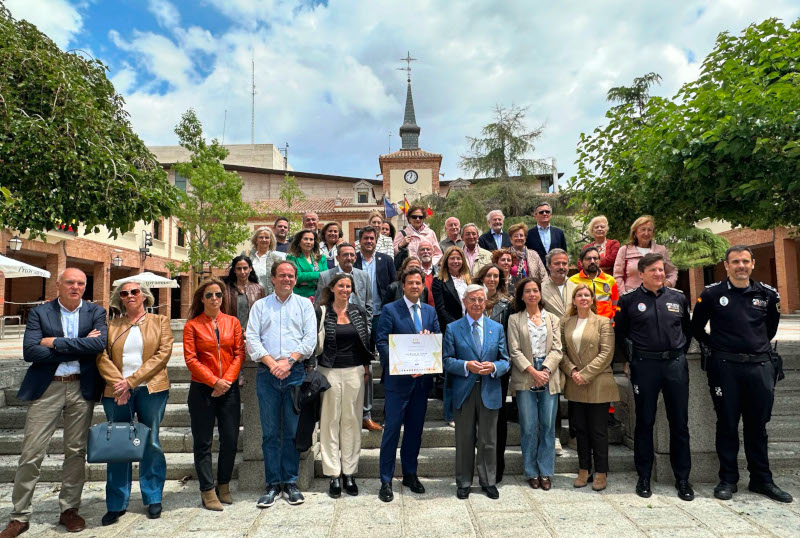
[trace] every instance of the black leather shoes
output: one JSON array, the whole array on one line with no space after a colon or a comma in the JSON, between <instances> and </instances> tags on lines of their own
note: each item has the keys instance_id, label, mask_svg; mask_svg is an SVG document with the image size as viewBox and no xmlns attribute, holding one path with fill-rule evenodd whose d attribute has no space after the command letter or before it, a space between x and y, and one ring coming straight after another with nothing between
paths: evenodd
<instances>
[{"instance_id":1,"label":"black leather shoes","mask_svg":"<svg viewBox=\"0 0 800 538\"><path fill-rule=\"evenodd\" d=\"M390 502L393 500L393 496L392 487L391 483L381 483L381 486L379 494L379 499L384 502Z\"/></svg>"},{"instance_id":2,"label":"black leather shoes","mask_svg":"<svg viewBox=\"0 0 800 538\"><path fill-rule=\"evenodd\" d=\"M147 517L150 519L156 519L160 518L162 511L162 503L153 503L148 506Z\"/></svg>"},{"instance_id":3,"label":"black leather shoes","mask_svg":"<svg viewBox=\"0 0 800 538\"><path fill-rule=\"evenodd\" d=\"M652 494L650 484L650 480L643 477L639 477L636 486L636 492L640 497L645 498L650 498Z\"/></svg>"},{"instance_id":4,"label":"black leather shoes","mask_svg":"<svg viewBox=\"0 0 800 538\"><path fill-rule=\"evenodd\" d=\"M734 493L738 492L738 486L735 484L726 483L721 481L714 489L714 495L717 499L724 500L730 500Z\"/></svg>"},{"instance_id":5,"label":"black leather shoes","mask_svg":"<svg viewBox=\"0 0 800 538\"><path fill-rule=\"evenodd\" d=\"M750 491L767 496L769 498L778 502L787 503L791 503L793 499L792 495L780 489L778 486L773 483L763 484L756 484L751 482L748 487Z\"/></svg>"},{"instance_id":6,"label":"black leather shoes","mask_svg":"<svg viewBox=\"0 0 800 538\"><path fill-rule=\"evenodd\" d=\"M425 488L419 480L417 475L409 475L403 477L402 481L402 485L409 488L412 493L419 494L425 494Z\"/></svg>"},{"instance_id":7,"label":"black leather shoes","mask_svg":"<svg viewBox=\"0 0 800 538\"><path fill-rule=\"evenodd\" d=\"M457 498L463 500L468 499L470 492L471 488L467 487L461 488L462 487L457 487Z\"/></svg>"},{"instance_id":8,"label":"black leather shoes","mask_svg":"<svg viewBox=\"0 0 800 538\"><path fill-rule=\"evenodd\" d=\"M678 480L675 485L678 492L678 497L682 500L686 501L690 501L694 500L694 492L692 488L687 480Z\"/></svg>"},{"instance_id":9,"label":"black leather shoes","mask_svg":"<svg viewBox=\"0 0 800 538\"><path fill-rule=\"evenodd\" d=\"M101 522L102 526L108 526L116 523L119 519L119 517L125 514L126 510L120 511L109 511L102 517Z\"/></svg>"},{"instance_id":10,"label":"black leather shoes","mask_svg":"<svg viewBox=\"0 0 800 538\"><path fill-rule=\"evenodd\" d=\"M494 500L499 499L499 492L496 486L492 485L491 486L487 486L483 487L482 485L482 489L486 494L489 498Z\"/></svg>"},{"instance_id":11,"label":"black leather shoes","mask_svg":"<svg viewBox=\"0 0 800 538\"><path fill-rule=\"evenodd\" d=\"M329 496L334 499L340 497L342 492L341 477L335 477L331 478L329 488Z\"/></svg>"},{"instance_id":12,"label":"black leather shoes","mask_svg":"<svg viewBox=\"0 0 800 538\"><path fill-rule=\"evenodd\" d=\"M347 494L351 496L357 496L359 492L358 488L353 475L344 475L344 489Z\"/></svg>"}]
</instances>

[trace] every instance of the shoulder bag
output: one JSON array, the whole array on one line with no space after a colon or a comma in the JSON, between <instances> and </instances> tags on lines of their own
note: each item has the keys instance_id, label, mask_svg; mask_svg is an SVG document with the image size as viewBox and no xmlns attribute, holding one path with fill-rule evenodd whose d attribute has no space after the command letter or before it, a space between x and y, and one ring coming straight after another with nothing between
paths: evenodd
<instances>
[{"instance_id":1,"label":"shoulder bag","mask_svg":"<svg viewBox=\"0 0 800 538\"><path fill-rule=\"evenodd\" d=\"M114 422L112 413L111 421L100 423L91 427L88 434L87 455L87 463L105 463L138 462L142 460L144 449L150 439L151 431L149 427L134 420L133 408L129 401L131 416L130 422Z\"/></svg>"}]
</instances>

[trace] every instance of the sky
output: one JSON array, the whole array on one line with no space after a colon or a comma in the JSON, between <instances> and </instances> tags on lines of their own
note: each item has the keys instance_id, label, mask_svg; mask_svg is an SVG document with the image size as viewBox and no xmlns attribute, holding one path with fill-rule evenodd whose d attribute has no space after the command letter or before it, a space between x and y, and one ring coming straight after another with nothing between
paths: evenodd
<instances>
[{"instance_id":1,"label":"sky","mask_svg":"<svg viewBox=\"0 0 800 538\"><path fill-rule=\"evenodd\" d=\"M443 155L444 181L469 175L459 168L459 157L468 151L466 136L478 136L497 106L527 106L529 127L546 126L532 156L557 160L558 169L568 177L574 174L578 137L602 125L609 105L605 98L609 87L629 85L634 77L655 71L664 79L653 95L673 96L681 85L696 77L719 32L738 33L749 25L775 16L789 23L800 16L800 0L709 0L656 2L611 0L551 2L508 0L425 1L421 0L4 0L14 17L31 21L65 50L78 49L106 64L115 89L124 97L134 130L149 145L177 145L173 129L186 109L194 107L209 138L224 139L224 143L251 143L251 57L255 63L255 142L289 146L289 163L298 171L371 178L379 174L378 155L399 149L406 90L405 55L419 59L412 63L412 87L422 149Z\"/></svg>"}]
</instances>

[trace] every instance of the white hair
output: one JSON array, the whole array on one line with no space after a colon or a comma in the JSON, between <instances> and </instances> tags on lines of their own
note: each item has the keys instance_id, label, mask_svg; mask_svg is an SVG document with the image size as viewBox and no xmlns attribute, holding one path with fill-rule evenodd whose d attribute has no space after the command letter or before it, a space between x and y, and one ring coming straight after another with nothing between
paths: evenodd
<instances>
[{"instance_id":1,"label":"white hair","mask_svg":"<svg viewBox=\"0 0 800 538\"><path fill-rule=\"evenodd\" d=\"M480 291L484 293L485 298L488 298L488 290L484 285L480 284L469 284L466 288L464 294L465 298L472 293Z\"/></svg>"},{"instance_id":2,"label":"white hair","mask_svg":"<svg viewBox=\"0 0 800 538\"><path fill-rule=\"evenodd\" d=\"M504 219L505 217L503 213L500 209L496 209L489 212L486 217L487 223L487 224L491 222L492 215L499 213L500 216Z\"/></svg>"},{"instance_id":3,"label":"white hair","mask_svg":"<svg viewBox=\"0 0 800 538\"><path fill-rule=\"evenodd\" d=\"M476 230L478 235L481 235L481 231L479 227L474 223L469 222L464 225L463 225L460 232L463 238L464 231L468 228L473 226Z\"/></svg>"}]
</instances>

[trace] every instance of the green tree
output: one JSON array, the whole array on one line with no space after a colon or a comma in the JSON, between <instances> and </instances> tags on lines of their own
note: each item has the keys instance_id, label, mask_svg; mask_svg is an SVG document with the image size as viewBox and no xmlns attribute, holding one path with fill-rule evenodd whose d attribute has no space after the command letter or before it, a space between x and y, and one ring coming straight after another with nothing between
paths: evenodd
<instances>
[{"instance_id":1,"label":"green tree","mask_svg":"<svg viewBox=\"0 0 800 538\"><path fill-rule=\"evenodd\" d=\"M659 226L676 238L687 237L702 241L703 236L691 236L688 229L704 217L758 229L800 224L800 199L794 195L800 188L800 18L788 27L775 18L747 27L738 37L725 33L719 35L714 49L704 61L699 78L684 85L672 99L651 97L644 102L639 114L638 104L626 103L607 111L608 124L589 135L582 134L578 146L578 172L570 184L574 205L608 216L613 232L621 234L638 214L653 214ZM717 251L721 245L707 245Z\"/></svg>"},{"instance_id":2,"label":"green tree","mask_svg":"<svg viewBox=\"0 0 800 538\"><path fill-rule=\"evenodd\" d=\"M279 198L285 203L288 208L288 214L286 216L289 220L290 228L289 233L292 234L300 230L302 224L301 219L297 212L292 210L295 203L305 201L307 197L297 184L296 177L286 173L279 193Z\"/></svg>"},{"instance_id":3,"label":"green tree","mask_svg":"<svg viewBox=\"0 0 800 538\"><path fill-rule=\"evenodd\" d=\"M241 193L243 182L239 174L225 171L222 161L229 153L215 138L209 145L203 137L202 126L193 109L188 109L175 129L181 146L191 151L190 161L176 164L174 171L187 179L187 193L181 193L180 203L175 213L181 226L188 234L188 262L170 265L171 272L193 269L198 277L202 276L205 264L215 267L225 267L236 254L236 247L247 239L250 233L245 221L252 213L251 207L242 200Z\"/></svg>"},{"instance_id":4,"label":"green tree","mask_svg":"<svg viewBox=\"0 0 800 538\"><path fill-rule=\"evenodd\" d=\"M112 237L131 229L138 220L151 221L163 216L169 216L177 201L178 191L168 182L166 173L131 128L123 101L106 76L106 67L98 60L88 60L74 53L64 52L30 23L13 19L7 9L0 2L0 187L7 189L10 195L9 202L0 206L0 225L32 233L32 237L43 237L45 232L65 222L86 224L88 230L97 232L100 225L107 227Z\"/></svg>"}]
</instances>

